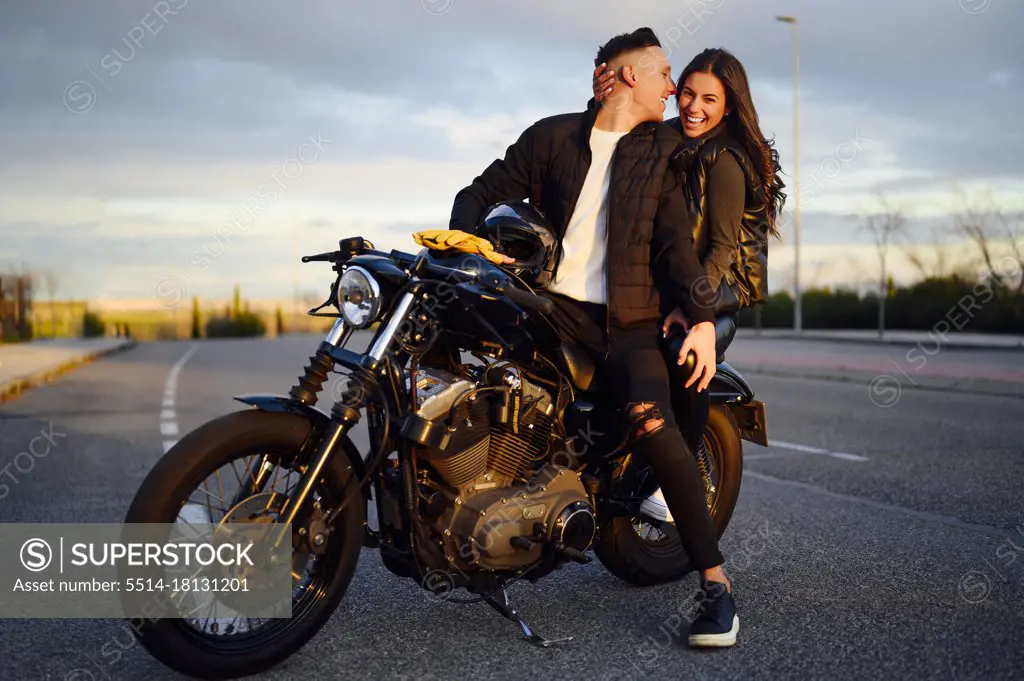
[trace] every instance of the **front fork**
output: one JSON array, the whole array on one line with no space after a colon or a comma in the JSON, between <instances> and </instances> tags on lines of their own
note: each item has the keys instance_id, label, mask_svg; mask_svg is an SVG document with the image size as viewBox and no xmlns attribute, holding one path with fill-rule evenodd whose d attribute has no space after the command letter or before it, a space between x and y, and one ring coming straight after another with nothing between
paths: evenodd
<instances>
[{"instance_id":1,"label":"front fork","mask_svg":"<svg viewBox=\"0 0 1024 681\"><path fill-rule=\"evenodd\" d=\"M332 459L338 442L359 422L359 404L351 399L361 394L361 391L349 389L332 412L332 416L321 439L311 466L307 467L300 481L297 494L288 499L281 511L280 523L292 523L300 516L304 519L304 511L308 505L306 502L315 485ZM261 491L274 472L274 467L269 454L262 454L250 467L249 474L241 484L232 501L232 509L246 499Z\"/></svg>"},{"instance_id":2,"label":"front fork","mask_svg":"<svg viewBox=\"0 0 1024 681\"><path fill-rule=\"evenodd\" d=\"M327 374L335 363L375 373L392 346L396 336L412 310L418 292L415 288L404 293L387 323L379 330L366 354L359 354L342 348L352 332L340 317L290 394L293 398L311 406L327 378ZM316 451L301 478L296 493L287 499L280 513L279 523L302 524L310 512L312 492L338 449L338 444L360 420L360 410L365 401L363 377L357 375L334 406ZM259 486L265 482L273 466L264 458L254 463L250 479Z\"/></svg>"},{"instance_id":3,"label":"front fork","mask_svg":"<svg viewBox=\"0 0 1024 681\"><path fill-rule=\"evenodd\" d=\"M322 438L313 460L302 475L296 494L287 499L281 511L279 523L302 523L308 515L309 501L312 491L333 457L338 443L359 421L359 413L358 408L339 402L332 412L332 417ZM352 391L346 391L346 396Z\"/></svg>"}]
</instances>

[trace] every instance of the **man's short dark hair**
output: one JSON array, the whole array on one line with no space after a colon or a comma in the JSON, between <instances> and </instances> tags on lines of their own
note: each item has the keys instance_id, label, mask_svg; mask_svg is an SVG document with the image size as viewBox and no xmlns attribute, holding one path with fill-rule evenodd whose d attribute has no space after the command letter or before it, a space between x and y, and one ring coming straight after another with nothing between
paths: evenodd
<instances>
[{"instance_id":1,"label":"man's short dark hair","mask_svg":"<svg viewBox=\"0 0 1024 681\"><path fill-rule=\"evenodd\" d=\"M641 27L630 33L621 34L614 37L599 49L595 62L595 66L609 62L620 55L626 52L643 49L649 47L661 47L661 43L652 29L648 27Z\"/></svg>"}]
</instances>

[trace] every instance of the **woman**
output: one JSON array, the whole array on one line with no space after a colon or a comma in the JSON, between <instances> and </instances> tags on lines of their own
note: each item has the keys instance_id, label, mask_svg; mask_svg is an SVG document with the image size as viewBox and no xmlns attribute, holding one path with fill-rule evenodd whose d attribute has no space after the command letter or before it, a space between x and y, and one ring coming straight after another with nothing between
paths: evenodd
<instances>
[{"instance_id":1,"label":"woman","mask_svg":"<svg viewBox=\"0 0 1024 681\"><path fill-rule=\"evenodd\" d=\"M676 98L679 116L665 122L682 133L686 141L677 159L685 177L684 186L695 216L694 230L695 244L710 286L719 293L716 309L717 350L720 362L735 333L737 309L764 303L767 293L767 235L779 236L775 225L785 200L777 152L761 132L745 71L739 60L725 49L708 49L699 54L688 64L677 81ZM698 391L698 382L683 388L688 377L674 381L674 410L688 445L695 453L705 478L709 504L713 493L703 436L710 412L710 391ZM594 71L594 98L600 102L608 93L617 75L602 64ZM686 333L690 323L678 309L669 313L662 328L666 336L676 324ZM662 516L668 513L659 491L644 505L664 508Z\"/></svg>"}]
</instances>

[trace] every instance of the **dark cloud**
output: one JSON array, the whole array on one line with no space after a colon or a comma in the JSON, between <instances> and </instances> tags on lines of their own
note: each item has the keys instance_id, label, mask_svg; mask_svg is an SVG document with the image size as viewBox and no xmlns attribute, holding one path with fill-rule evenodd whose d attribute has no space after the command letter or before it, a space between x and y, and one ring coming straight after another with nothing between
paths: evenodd
<instances>
[{"instance_id":1,"label":"dark cloud","mask_svg":"<svg viewBox=\"0 0 1024 681\"><path fill-rule=\"evenodd\" d=\"M100 128L167 130L168 147L183 149L177 137L191 131L198 151L217 130L240 156L252 148L235 139L247 130L262 138L339 119L381 116L357 95L376 95L393 100L394 114L448 106L470 115L524 108L524 101L551 102L551 111L584 105L591 57L601 41L638 23L649 24L660 34L678 71L699 48L726 45L744 61L753 81L789 87L789 27L774 21L772 4L750 0L704 0L640 12L626 3L472 3L462 0L358 4L310 3L299 9L285 3L168 1L164 3L18 3L6 8L0 34L3 38L0 113L14 120L94 133ZM1008 172L1024 141L1014 134L1021 105L1024 49L1017 37L1024 8L996 1L979 14L968 14L957 0L910 0L897 5L881 0L853 3L823 3L806 0L784 8L800 16L801 70L806 127L814 127L814 106L839 102L866 106L874 116L898 116L942 129L917 139L885 138L906 166L925 165L979 175ZM412 126L397 126L392 115L383 129L351 123L353 146L352 153L407 151L414 155L438 153L445 141ZM72 106L85 106L92 88L96 101L88 116L68 116L63 101L66 86L81 81L71 92ZM762 117L767 127L785 129L787 110ZM579 89L566 93L565 81L578 78ZM315 111L315 98L334 111ZM985 0L970 0L968 7L983 7Z\"/></svg>"},{"instance_id":2,"label":"dark cloud","mask_svg":"<svg viewBox=\"0 0 1024 681\"><path fill-rule=\"evenodd\" d=\"M791 30L773 17L788 12L800 18L802 178L829 161L838 146L858 133L874 141L818 189L814 206L806 206L805 234L809 242L836 243L859 240L833 199L867 190L873 172L889 191L923 191L980 178L1023 178L1019 161L1024 151L1018 116L1024 102L1024 44L1019 39L1024 6L1005 0L866 0L859 2L707 0L670 4L584 1L489 3L453 0L342 3L322 1L297 4L251 0L79 3L65 2L9 2L0 9L0 189L59 201L45 193L82 194L101 201L177 197L221 186L225 197L246 196L308 136L320 132L334 140L329 162L355 165L401 158L484 167L531 119L586 105L593 57L600 43L617 33L647 24L659 33L677 73L702 48L725 46L742 58L753 83L764 129L776 137L787 173L790 169ZM41 260L49 249L83 253L108 263L129 255L138 237L114 237L63 224L19 228L34 217L3 215L0 234L20 252ZM393 197L380 190L380 221L362 225L398 239L405 226L390 222L386 211L402 201L402 184L415 185L420 178L412 174L394 178ZM182 238L169 223L165 235L145 238L155 264ZM211 178L205 168L259 167L242 182L235 177ZM309 230L326 235L335 223L320 218ZM253 247L252 255L270 262L274 249ZM360 226L340 219L341 230Z\"/></svg>"}]
</instances>

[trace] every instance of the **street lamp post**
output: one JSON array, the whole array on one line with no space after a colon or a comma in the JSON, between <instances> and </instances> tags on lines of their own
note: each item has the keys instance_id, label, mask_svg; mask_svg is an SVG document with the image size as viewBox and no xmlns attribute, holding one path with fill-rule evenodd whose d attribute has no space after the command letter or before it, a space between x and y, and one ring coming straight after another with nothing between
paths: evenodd
<instances>
[{"instance_id":1,"label":"street lamp post","mask_svg":"<svg viewBox=\"0 0 1024 681\"><path fill-rule=\"evenodd\" d=\"M797 20L796 16L776 16L777 21L790 24L792 30L793 62L793 171L795 198L794 215L794 299L794 331L798 333L802 332L802 296L800 284L800 236L801 232L800 211L799 166L799 54Z\"/></svg>"}]
</instances>

